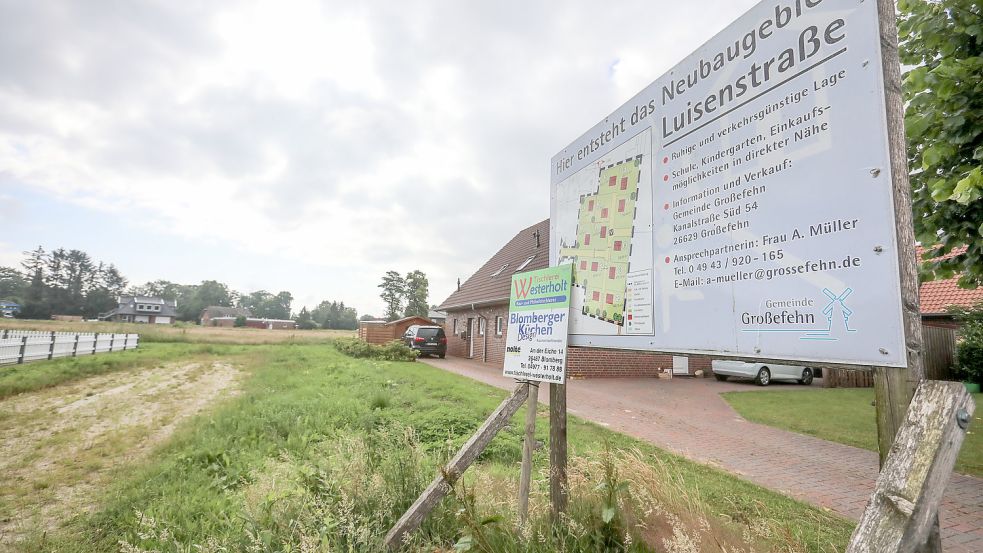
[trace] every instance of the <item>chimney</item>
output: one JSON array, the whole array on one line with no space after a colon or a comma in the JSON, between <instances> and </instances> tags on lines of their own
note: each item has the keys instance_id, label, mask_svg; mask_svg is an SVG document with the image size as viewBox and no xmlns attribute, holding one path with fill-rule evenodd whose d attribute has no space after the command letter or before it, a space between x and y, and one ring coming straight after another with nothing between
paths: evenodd
<instances>
[{"instance_id":1,"label":"chimney","mask_svg":"<svg viewBox=\"0 0 983 553\"><path fill-rule=\"evenodd\" d=\"M461 285L460 278L458 278L457 281L457 290L460 290Z\"/></svg>"},{"instance_id":2,"label":"chimney","mask_svg":"<svg viewBox=\"0 0 983 553\"><path fill-rule=\"evenodd\" d=\"M536 240L536 247L539 248L540 246L540 231L538 230L533 233L533 234Z\"/></svg>"}]
</instances>

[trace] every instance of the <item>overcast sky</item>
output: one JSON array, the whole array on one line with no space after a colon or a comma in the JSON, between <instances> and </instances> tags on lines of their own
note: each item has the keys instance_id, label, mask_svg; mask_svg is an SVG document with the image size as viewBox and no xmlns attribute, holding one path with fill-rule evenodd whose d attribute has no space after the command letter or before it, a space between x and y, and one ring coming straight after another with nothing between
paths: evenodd
<instances>
[{"instance_id":1,"label":"overcast sky","mask_svg":"<svg viewBox=\"0 0 983 553\"><path fill-rule=\"evenodd\" d=\"M115 263L134 285L158 278L184 283L216 279L242 291L292 291L295 311L323 300L343 300L363 313L382 315L377 286L385 270L423 270L431 280L431 303L439 303L517 231L549 216L549 158L756 3L750 0L583 2L450 1L346 2L235 0L200 2L0 0L0 265L15 266L25 249L81 248L102 261Z\"/></svg>"}]
</instances>

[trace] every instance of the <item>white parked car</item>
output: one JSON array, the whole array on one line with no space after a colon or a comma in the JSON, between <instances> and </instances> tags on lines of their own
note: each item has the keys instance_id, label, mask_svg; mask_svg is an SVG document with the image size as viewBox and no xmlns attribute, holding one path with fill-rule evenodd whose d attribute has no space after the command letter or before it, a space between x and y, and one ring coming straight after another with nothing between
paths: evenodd
<instances>
[{"instance_id":1,"label":"white parked car","mask_svg":"<svg viewBox=\"0 0 983 553\"><path fill-rule=\"evenodd\" d=\"M715 378L720 381L724 381L733 376L753 379L757 385L766 386L773 381L782 381L797 382L804 385L808 385L812 383L814 376L814 371L811 367L765 363L756 363L728 360L712 360L712 368Z\"/></svg>"}]
</instances>

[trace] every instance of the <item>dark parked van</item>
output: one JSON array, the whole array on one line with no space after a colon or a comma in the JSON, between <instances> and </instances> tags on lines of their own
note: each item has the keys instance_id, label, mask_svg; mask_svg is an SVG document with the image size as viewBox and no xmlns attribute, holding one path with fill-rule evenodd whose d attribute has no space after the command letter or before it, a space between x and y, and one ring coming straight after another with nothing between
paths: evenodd
<instances>
[{"instance_id":1,"label":"dark parked van","mask_svg":"<svg viewBox=\"0 0 983 553\"><path fill-rule=\"evenodd\" d=\"M418 351L423 355L436 355L441 358L446 358L447 340L443 327L433 326L411 325L403 335L404 342L407 346Z\"/></svg>"}]
</instances>

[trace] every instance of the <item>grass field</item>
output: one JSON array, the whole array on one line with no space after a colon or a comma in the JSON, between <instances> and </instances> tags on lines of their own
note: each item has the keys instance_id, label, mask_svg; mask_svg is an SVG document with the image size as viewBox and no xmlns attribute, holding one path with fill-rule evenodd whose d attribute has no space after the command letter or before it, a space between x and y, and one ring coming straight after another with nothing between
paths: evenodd
<instances>
[{"instance_id":1,"label":"grass field","mask_svg":"<svg viewBox=\"0 0 983 553\"><path fill-rule=\"evenodd\" d=\"M204 327L188 323L179 323L172 325L155 325L131 323L85 322L71 322L38 320L4 319L0 318L0 329L38 330L42 331L100 333L135 333L140 335L143 342L213 343L251 345L274 344L290 342L309 343L327 343L333 338L355 336L355 331L335 330L271 330L247 328Z\"/></svg>"},{"instance_id":2,"label":"grass field","mask_svg":"<svg viewBox=\"0 0 983 553\"><path fill-rule=\"evenodd\" d=\"M28 364L38 385L21 385L22 392L0 401L0 484L0 548L34 552L175 551L379 551L386 530L434 476L437 466L458 448L503 398L506 392L421 364L351 359L324 345L292 343L259 346L165 343L147 343L138 352L102 355L120 361L105 370L81 367L69 372L61 361ZM555 532L547 529L547 448L536 451L531 525L517 531L514 506L521 452L521 423L518 419L495 439L453 494L431 516L410 546L422 551L502 551L722 551L842 551L853 524L709 467L688 462L596 425L570 419L571 515ZM546 442L548 415L543 409L536 436ZM0 374L0 387L14 379L23 382L23 375Z\"/></svg>"},{"instance_id":3,"label":"grass field","mask_svg":"<svg viewBox=\"0 0 983 553\"><path fill-rule=\"evenodd\" d=\"M872 388L847 388L817 389L791 391L731 392L722 394L725 400L747 420L873 451L877 451L877 438L874 401L874 392ZM976 476L983 476L983 422L978 409L956 464L957 471ZM981 406L983 394L973 394L977 407Z\"/></svg>"}]
</instances>

